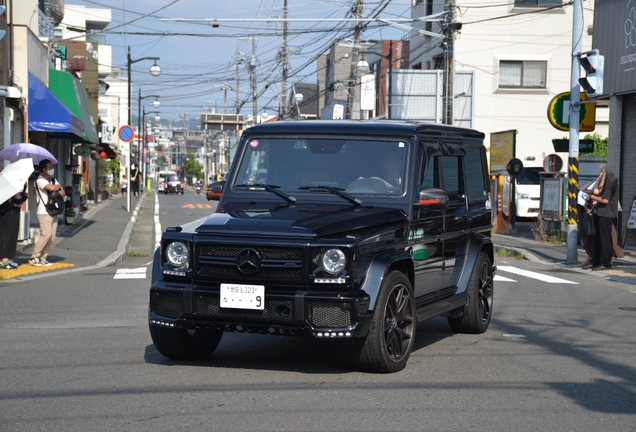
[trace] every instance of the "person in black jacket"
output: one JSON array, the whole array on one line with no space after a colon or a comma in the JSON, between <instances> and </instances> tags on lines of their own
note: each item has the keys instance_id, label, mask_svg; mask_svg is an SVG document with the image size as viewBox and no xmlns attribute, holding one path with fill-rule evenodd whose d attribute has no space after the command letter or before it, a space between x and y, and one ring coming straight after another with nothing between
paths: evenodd
<instances>
[{"instance_id":1,"label":"person in black jacket","mask_svg":"<svg viewBox=\"0 0 636 432\"><path fill-rule=\"evenodd\" d=\"M618 180L613 172L604 167L601 169L601 185L595 189L589 198L596 203L593 210L595 217L596 236L594 240L594 252L592 263L584 268L592 268L592 270L601 270L611 268L611 260L614 254L612 235L612 227L614 219L618 217L618 195L619 193Z\"/></svg>"},{"instance_id":2,"label":"person in black jacket","mask_svg":"<svg viewBox=\"0 0 636 432\"><path fill-rule=\"evenodd\" d=\"M16 253L21 207L23 202L27 200L27 195L24 191L26 190L26 184L24 190L18 193L0 205L0 269L14 269L18 268L18 264L12 260Z\"/></svg>"}]
</instances>

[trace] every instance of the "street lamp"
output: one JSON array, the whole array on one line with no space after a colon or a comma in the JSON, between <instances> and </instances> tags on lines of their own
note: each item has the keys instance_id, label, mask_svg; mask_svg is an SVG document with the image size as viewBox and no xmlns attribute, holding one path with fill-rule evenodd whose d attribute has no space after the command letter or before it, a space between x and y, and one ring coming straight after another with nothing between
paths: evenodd
<instances>
[{"instance_id":1,"label":"street lamp","mask_svg":"<svg viewBox=\"0 0 636 432\"><path fill-rule=\"evenodd\" d=\"M156 114L155 119L156 121L160 121L159 111L155 111L145 112L145 107L144 107L142 116L143 126L143 142L142 149L140 153L140 161L142 168L142 172L146 181L146 187L148 188L150 183L148 182L149 176L149 165L147 162L149 159L149 154L147 142L147 127L145 117L149 114ZM145 159L143 158L145 152Z\"/></svg>"},{"instance_id":2,"label":"street lamp","mask_svg":"<svg viewBox=\"0 0 636 432\"><path fill-rule=\"evenodd\" d=\"M389 61L388 82L387 106L386 109L387 119L392 119L391 111L392 105L392 85L393 53L393 42L391 39L389 46L389 54L385 55L382 53L372 51L362 50L361 49L360 54L372 54L380 56L380 57ZM356 66L357 67L357 71L363 74L368 74L370 70L369 64L363 56L363 59L358 62Z\"/></svg>"},{"instance_id":3,"label":"street lamp","mask_svg":"<svg viewBox=\"0 0 636 432\"><path fill-rule=\"evenodd\" d=\"M161 73L161 69L156 62L161 59L158 57L144 57L132 60L131 55L130 47L129 45L127 56L127 66L128 100L127 106L128 112L128 120L127 124L130 126L132 122L131 101L132 97L131 90L132 85L131 78L131 65L143 60L154 60L154 63L149 70L150 75L157 78ZM131 154L131 141L128 142L127 163L127 169L129 170L131 162L130 160ZM130 212L131 203L130 192L127 195L127 212Z\"/></svg>"},{"instance_id":4,"label":"street lamp","mask_svg":"<svg viewBox=\"0 0 636 432\"><path fill-rule=\"evenodd\" d=\"M153 101L153 108L159 108L161 104L159 100L160 95L151 95L141 96L141 88L139 88L138 101L138 134L141 134L142 130L141 125L141 103L142 99L151 97L155 97L155 101ZM141 161L141 146L138 146L138 160Z\"/></svg>"}]
</instances>

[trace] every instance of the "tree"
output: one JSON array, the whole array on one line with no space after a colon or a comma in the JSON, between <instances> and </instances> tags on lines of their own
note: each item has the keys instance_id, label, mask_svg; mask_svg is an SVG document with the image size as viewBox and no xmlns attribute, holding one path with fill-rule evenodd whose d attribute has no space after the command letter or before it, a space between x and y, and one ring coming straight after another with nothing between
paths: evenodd
<instances>
[{"instance_id":1,"label":"tree","mask_svg":"<svg viewBox=\"0 0 636 432\"><path fill-rule=\"evenodd\" d=\"M599 133L595 133L593 134L587 134L584 139L594 139L594 152L588 153L580 153L580 156L591 156L608 157L608 137L603 138Z\"/></svg>"},{"instance_id":2,"label":"tree","mask_svg":"<svg viewBox=\"0 0 636 432\"><path fill-rule=\"evenodd\" d=\"M195 154L193 150L189 150L184 160L184 172L187 179L191 180L195 177L199 179L203 178L202 168L201 164L195 159Z\"/></svg>"}]
</instances>

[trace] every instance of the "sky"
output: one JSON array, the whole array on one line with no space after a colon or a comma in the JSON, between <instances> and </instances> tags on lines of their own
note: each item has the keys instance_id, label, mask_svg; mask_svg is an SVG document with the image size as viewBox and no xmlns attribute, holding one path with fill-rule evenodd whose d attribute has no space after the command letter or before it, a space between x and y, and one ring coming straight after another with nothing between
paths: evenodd
<instances>
[{"instance_id":1,"label":"sky","mask_svg":"<svg viewBox=\"0 0 636 432\"><path fill-rule=\"evenodd\" d=\"M137 112L136 96L140 87L143 95L160 95L160 116L174 121L199 117L202 112L224 112L224 101L227 93L227 113L235 113L236 59L243 53L244 63L239 66L240 81L239 98L243 105L240 113L248 115L252 113L250 77L247 67L255 42L258 65L256 71L258 93L258 113L276 114L280 104L281 84L281 65L277 58L283 39L276 22L220 22L218 29L205 22L178 22L165 19L260 19L283 15L284 0L67 0L66 4L82 5L88 8L112 9L112 22L101 34L113 48L113 66L121 68L126 76L128 46L133 60L149 57L160 57L158 64L162 70L160 77L153 77L147 72L154 62L146 59L132 64L133 112ZM288 27L288 40L290 69L288 82L316 83L316 57L338 39L351 38L354 23L327 22L319 20L347 18L354 0L288 0L288 19L315 19L315 22L289 22ZM410 17L411 0L364 0L363 17L376 16L387 19ZM361 39L400 39L408 36L405 31L373 23L369 25ZM143 106L146 112L156 110L152 106L153 98L143 98Z\"/></svg>"}]
</instances>

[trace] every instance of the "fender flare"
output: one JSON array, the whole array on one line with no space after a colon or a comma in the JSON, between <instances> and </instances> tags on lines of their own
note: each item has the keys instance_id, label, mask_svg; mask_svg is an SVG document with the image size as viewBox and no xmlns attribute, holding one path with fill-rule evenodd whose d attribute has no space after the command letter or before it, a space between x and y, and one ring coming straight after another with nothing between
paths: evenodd
<instances>
[{"instance_id":1,"label":"fender flare","mask_svg":"<svg viewBox=\"0 0 636 432\"><path fill-rule=\"evenodd\" d=\"M369 295L369 311L373 311L375 307L383 282L391 271L397 267L405 274L413 286L414 280L414 266L412 257L407 251L396 255L386 254L376 256L372 258L364 274L364 278L361 289Z\"/></svg>"},{"instance_id":2,"label":"fender flare","mask_svg":"<svg viewBox=\"0 0 636 432\"><path fill-rule=\"evenodd\" d=\"M161 262L161 247L157 247L154 253L151 275L151 286L163 279L162 273Z\"/></svg>"},{"instance_id":3,"label":"fender flare","mask_svg":"<svg viewBox=\"0 0 636 432\"><path fill-rule=\"evenodd\" d=\"M494 250L491 238L482 235L469 238L463 246L464 253L457 256L457 261L455 265L455 271L453 277L453 282L456 282L457 288L456 294L460 294L466 292L473 270L480 252L485 251L488 255L492 264L494 257Z\"/></svg>"}]
</instances>

